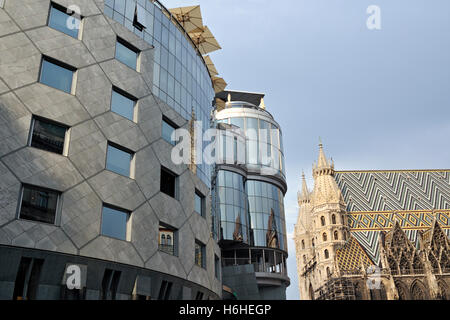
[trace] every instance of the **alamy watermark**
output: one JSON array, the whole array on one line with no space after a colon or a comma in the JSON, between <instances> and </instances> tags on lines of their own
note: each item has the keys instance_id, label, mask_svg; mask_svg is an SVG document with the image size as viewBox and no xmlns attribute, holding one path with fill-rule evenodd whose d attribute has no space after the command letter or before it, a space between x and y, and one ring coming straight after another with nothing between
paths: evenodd
<instances>
[{"instance_id":1,"label":"alamy watermark","mask_svg":"<svg viewBox=\"0 0 450 320\"><path fill-rule=\"evenodd\" d=\"M193 164L205 164L209 165L220 164L247 165L255 165L261 175L274 175L281 171L282 162L282 158L278 129L248 129L244 130L240 128L224 129L212 128L202 131L202 121L194 121L194 144L192 144L192 132L186 129L182 128L177 129L172 132L171 139L176 143L171 152L171 159L173 163L177 165L184 164L188 165Z\"/></svg>"},{"instance_id":2,"label":"alamy watermark","mask_svg":"<svg viewBox=\"0 0 450 320\"><path fill-rule=\"evenodd\" d=\"M366 25L369 30L381 30L381 10L379 6L375 5L371 5L367 7L366 12L369 16L366 21Z\"/></svg>"}]
</instances>

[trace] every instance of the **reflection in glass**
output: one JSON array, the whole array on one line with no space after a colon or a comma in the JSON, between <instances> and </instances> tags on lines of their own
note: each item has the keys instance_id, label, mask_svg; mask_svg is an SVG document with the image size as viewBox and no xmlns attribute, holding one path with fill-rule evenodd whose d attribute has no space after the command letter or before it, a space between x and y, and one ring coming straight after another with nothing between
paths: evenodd
<instances>
[{"instance_id":1,"label":"reflection in glass","mask_svg":"<svg viewBox=\"0 0 450 320\"><path fill-rule=\"evenodd\" d=\"M131 68L135 70L136 70L138 53L135 51L126 46L119 41L117 41L116 45L116 49L115 58Z\"/></svg>"},{"instance_id":2,"label":"reflection in glass","mask_svg":"<svg viewBox=\"0 0 450 320\"><path fill-rule=\"evenodd\" d=\"M125 176L130 176L130 166L132 157L131 153L121 150L111 145L108 145L107 155L107 159L106 168L112 171Z\"/></svg>"},{"instance_id":3,"label":"reflection in glass","mask_svg":"<svg viewBox=\"0 0 450 320\"><path fill-rule=\"evenodd\" d=\"M112 93L111 107L111 111L112 111L127 118L132 121L133 121L134 115L134 109L136 102L115 90L113 90Z\"/></svg>"},{"instance_id":4,"label":"reflection in glass","mask_svg":"<svg viewBox=\"0 0 450 320\"><path fill-rule=\"evenodd\" d=\"M162 125L162 135L163 139L173 145L176 145L176 141L174 140L172 140L172 135L176 128L175 126L169 123L165 120L163 118Z\"/></svg>"},{"instance_id":5,"label":"reflection in glass","mask_svg":"<svg viewBox=\"0 0 450 320\"><path fill-rule=\"evenodd\" d=\"M56 8L54 4L52 4L50 11L48 26L52 28L62 32L74 38L78 38L78 36L80 25L80 19L72 15L72 16L63 11L62 8Z\"/></svg>"},{"instance_id":6,"label":"reflection in glass","mask_svg":"<svg viewBox=\"0 0 450 320\"><path fill-rule=\"evenodd\" d=\"M32 137L31 142L31 146L37 148L48 151L60 154L63 154L65 137L67 128L62 126L47 122L43 120L34 119Z\"/></svg>"},{"instance_id":7,"label":"reflection in glass","mask_svg":"<svg viewBox=\"0 0 450 320\"><path fill-rule=\"evenodd\" d=\"M54 63L46 59L43 59L41 70L40 78L40 82L51 87L70 93L72 88L73 75L74 71Z\"/></svg>"},{"instance_id":8,"label":"reflection in glass","mask_svg":"<svg viewBox=\"0 0 450 320\"><path fill-rule=\"evenodd\" d=\"M102 221L101 234L107 236L115 238L122 240L126 240L127 227L127 223L129 218L129 212L124 211L105 206L104 205L102 213Z\"/></svg>"},{"instance_id":9,"label":"reflection in glass","mask_svg":"<svg viewBox=\"0 0 450 320\"><path fill-rule=\"evenodd\" d=\"M30 186L24 186L21 206L20 217L22 219L48 223L53 224L55 221L56 212L59 193L38 187Z\"/></svg>"}]
</instances>

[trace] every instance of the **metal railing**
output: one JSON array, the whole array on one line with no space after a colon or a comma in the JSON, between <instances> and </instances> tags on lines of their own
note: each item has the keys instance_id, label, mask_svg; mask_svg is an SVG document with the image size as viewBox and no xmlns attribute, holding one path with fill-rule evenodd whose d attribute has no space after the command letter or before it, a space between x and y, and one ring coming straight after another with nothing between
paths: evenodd
<instances>
[{"instance_id":1,"label":"metal railing","mask_svg":"<svg viewBox=\"0 0 450 320\"><path fill-rule=\"evenodd\" d=\"M159 244L158 248L159 250L169 254L172 255L174 255L174 245Z\"/></svg>"},{"instance_id":2,"label":"metal railing","mask_svg":"<svg viewBox=\"0 0 450 320\"><path fill-rule=\"evenodd\" d=\"M228 266L247 265L252 264L254 267L255 272L258 272L273 273L286 275L287 274L285 266L281 263L275 265L267 262L266 263L262 262L258 262L252 261L248 258L222 258L222 264L224 267Z\"/></svg>"}]
</instances>

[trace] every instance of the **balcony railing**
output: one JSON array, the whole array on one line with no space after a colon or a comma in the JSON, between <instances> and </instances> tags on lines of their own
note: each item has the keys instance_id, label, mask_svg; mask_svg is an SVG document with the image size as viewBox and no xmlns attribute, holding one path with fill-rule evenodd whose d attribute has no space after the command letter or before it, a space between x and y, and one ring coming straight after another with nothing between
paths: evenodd
<instances>
[{"instance_id":1,"label":"balcony railing","mask_svg":"<svg viewBox=\"0 0 450 320\"><path fill-rule=\"evenodd\" d=\"M174 255L174 245L159 244L159 250L171 255Z\"/></svg>"},{"instance_id":2,"label":"balcony railing","mask_svg":"<svg viewBox=\"0 0 450 320\"><path fill-rule=\"evenodd\" d=\"M276 265L266 262L267 263L251 261L250 259L246 258L222 258L222 262L223 266L249 265L250 264L254 266L255 273L256 272L273 273L286 275L286 269L283 265L282 263L276 264Z\"/></svg>"}]
</instances>

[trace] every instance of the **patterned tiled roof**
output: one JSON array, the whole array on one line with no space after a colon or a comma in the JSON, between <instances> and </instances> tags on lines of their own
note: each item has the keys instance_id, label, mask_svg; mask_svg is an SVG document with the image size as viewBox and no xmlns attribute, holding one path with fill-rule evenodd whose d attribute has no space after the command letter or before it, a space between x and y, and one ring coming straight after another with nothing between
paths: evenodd
<instances>
[{"instance_id":1,"label":"patterned tiled roof","mask_svg":"<svg viewBox=\"0 0 450 320\"><path fill-rule=\"evenodd\" d=\"M450 235L450 170L394 170L392 171L340 171L335 173L335 178L347 205L348 221L351 233L363 248L372 261L378 264L380 260L379 253L379 232L383 230L387 231L391 229L396 221L398 221L410 240L417 245L419 229L423 231L432 227L435 218L449 237Z\"/></svg>"},{"instance_id":2,"label":"patterned tiled roof","mask_svg":"<svg viewBox=\"0 0 450 320\"><path fill-rule=\"evenodd\" d=\"M345 246L341 248L336 251L336 256L340 271L351 270L356 270L360 268L364 263L365 268L374 264L364 250L355 238L352 235L349 240L345 245Z\"/></svg>"}]
</instances>

